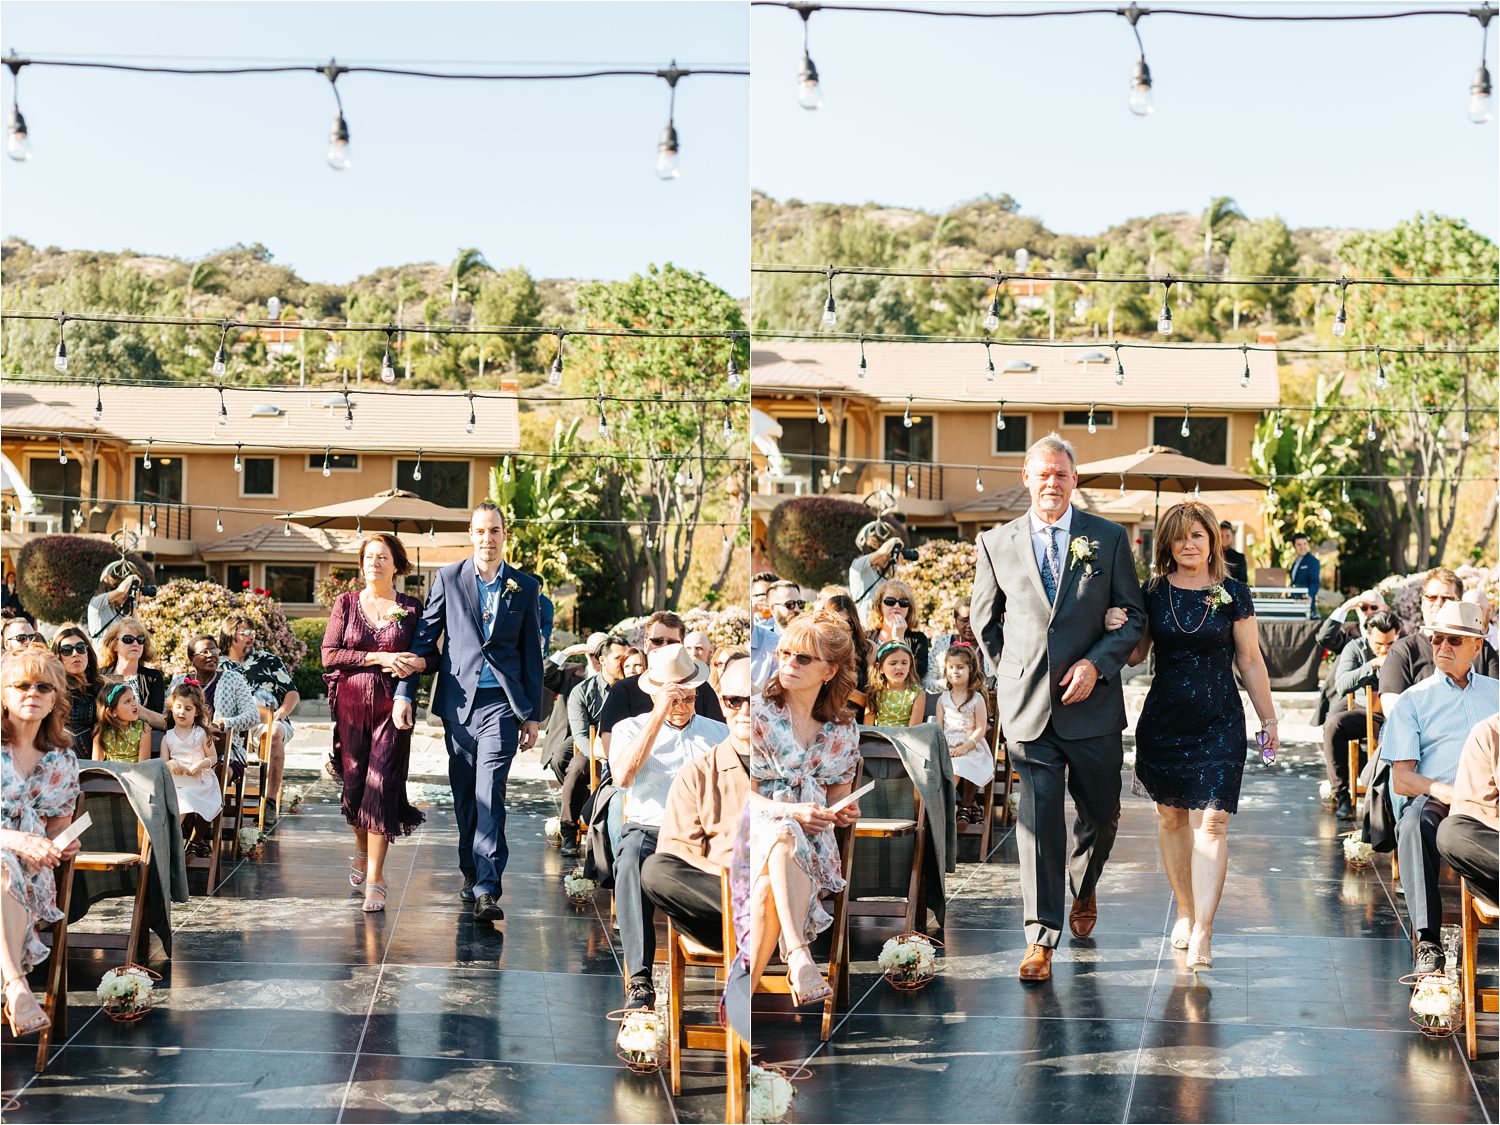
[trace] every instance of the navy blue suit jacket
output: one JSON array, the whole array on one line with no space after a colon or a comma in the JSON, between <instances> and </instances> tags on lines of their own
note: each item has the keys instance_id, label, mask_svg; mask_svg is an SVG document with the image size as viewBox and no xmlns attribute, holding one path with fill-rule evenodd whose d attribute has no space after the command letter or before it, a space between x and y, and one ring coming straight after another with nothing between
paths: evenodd
<instances>
[{"instance_id":1,"label":"navy blue suit jacket","mask_svg":"<svg viewBox=\"0 0 1500 1125\"><path fill-rule=\"evenodd\" d=\"M435 577L411 650L428 661L431 669L433 656L440 656L431 712L445 722L465 723L471 719L483 663L489 664L519 721L539 721L541 716L543 664L540 612L540 584L536 578L505 563L501 569L502 581L513 580L518 588L511 594L502 594L495 620L486 634L481 618L473 557L439 570ZM412 698L415 686L404 682L397 689L397 698ZM446 638L439 652L439 638Z\"/></svg>"},{"instance_id":2,"label":"navy blue suit jacket","mask_svg":"<svg viewBox=\"0 0 1500 1125\"><path fill-rule=\"evenodd\" d=\"M1320 587L1320 562L1310 553L1294 560L1289 577L1289 585L1294 586L1307 587L1315 607Z\"/></svg>"}]
</instances>

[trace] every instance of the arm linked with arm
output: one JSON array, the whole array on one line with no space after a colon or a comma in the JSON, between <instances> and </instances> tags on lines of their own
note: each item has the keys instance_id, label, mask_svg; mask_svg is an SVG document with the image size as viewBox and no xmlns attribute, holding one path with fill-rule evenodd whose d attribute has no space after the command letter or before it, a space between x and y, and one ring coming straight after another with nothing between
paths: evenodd
<instances>
[{"instance_id":1,"label":"arm linked with arm","mask_svg":"<svg viewBox=\"0 0 1500 1125\"><path fill-rule=\"evenodd\" d=\"M350 599L340 596L332 609L321 647L321 661L326 669L352 669L364 667L367 654L365 650L342 648L341 644L345 632Z\"/></svg>"},{"instance_id":2,"label":"arm linked with arm","mask_svg":"<svg viewBox=\"0 0 1500 1125\"><path fill-rule=\"evenodd\" d=\"M1114 678L1133 655L1146 630L1145 604L1126 537L1122 531L1114 535L1115 551L1110 568L1110 605L1122 609L1127 617L1126 623L1117 630L1104 632L1084 656L1096 668L1101 679L1106 680Z\"/></svg>"},{"instance_id":3,"label":"arm linked with arm","mask_svg":"<svg viewBox=\"0 0 1500 1125\"><path fill-rule=\"evenodd\" d=\"M432 587L413 638L411 652L426 662L427 670L431 669L434 657L438 650L438 642L443 633L445 618L446 585L443 571L439 571L433 582ZM420 671L398 681L395 691L395 699L412 702L415 698Z\"/></svg>"}]
</instances>

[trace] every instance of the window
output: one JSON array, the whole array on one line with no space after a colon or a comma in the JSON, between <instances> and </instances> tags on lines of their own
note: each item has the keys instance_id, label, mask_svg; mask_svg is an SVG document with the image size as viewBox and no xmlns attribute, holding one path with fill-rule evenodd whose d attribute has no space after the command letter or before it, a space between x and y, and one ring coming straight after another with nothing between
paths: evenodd
<instances>
[{"instance_id":1,"label":"window","mask_svg":"<svg viewBox=\"0 0 1500 1125\"><path fill-rule=\"evenodd\" d=\"M135 498L140 501L170 503L181 503L183 499L183 463L180 457L152 457L150 469L146 468L144 456L134 457L134 476Z\"/></svg>"},{"instance_id":2,"label":"window","mask_svg":"<svg viewBox=\"0 0 1500 1125\"><path fill-rule=\"evenodd\" d=\"M299 603L312 603L314 599L315 567L309 566L267 564L265 568L267 589L271 596L282 602Z\"/></svg>"},{"instance_id":3,"label":"window","mask_svg":"<svg viewBox=\"0 0 1500 1125\"><path fill-rule=\"evenodd\" d=\"M207 579L207 567L201 564L195 565L188 565L166 566L158 563L153 568L156 581L158 585L177 579L184 579L196 581L203 581Z\"/></svg>"},{"instance_id":4,"label":"window","mask_svg":"<svg viewBox=\"0 0 1500 1125\"><path fill-rule=\"evenodd\" d=\"M1181 436L1182 419L1179 415L1153 417L1153 442L1179 451L1198 460L1215 465L1228 465L1228 416L1205 416L1191 415L1190 420L1190 436L1185 438Z\"/></svg>"},{"instance_id":5,"label":"window","mask_svg":"<svg viewBox=\"0 0 1500 1125\"><path fill-rule=\"evenodd\" d=\"M829 426L810 418L784 418L778 420L784 431L777 445L785 458L787 476L815 486L821 472L825 470L829 449Z\"/></svg>"},{"instance_id":6,"label":"window","mask_svg":"<svg viewBox=\"0 0 1500 1125\"><path fill-rule=\"evenodd\" d=\"M1062 413L1062 425L1066 427L1078 427L1083 428L1088 426L1090 415L1089 411L1069 410ZM1114 427L1114 415L1112 410L1094 410L1093 415L1094 424L1098 427Z\"/></svg>"},{"instance_id":7,"label":"window","mask_svg":"<svg viewBox=\"0 0 1500 1125\"><path fill-rule=\"evenodd\" d=\"M29 487L37 496L41 514L63 515L65 507L76 508L81 486L81 463L79 458L71 456L67 465L61 465L54 454L30 459L28 465ZM62 497L72 498L72 504L68 504ZM97 461L94 469L97 475Z\"/></svg>"},{"instance_id":8,"label":"window","mask_svg":"<svg viewBox=\"0 0 1500 1125\"><path fill-rule=\"evenodd\" d=\"M423 459L420 481L412 479L417 463L415 459L398 459L396 488L409 491L431 502L450 508L468 508L470 463L466 461L436 461Z\"/></svg>"},{"instance_id":9,"label":"window","mask_svg":"<svg viewBox=\"0 0 1500 1125\"><path fill-rule=\"evenodd\" d=\"M330 453L327 457L327 465L331 471L351 471L359 469L359 455L351 453ZM323 453L308 454L307 470L321 472L324 466L325 459Z\"/></svg>"},{"instance_id":10,"label":"window","mask_svg":"<svg viewBox=\"0 0 1500 1125\"><path fill-rule=\"evenodd\" d=\"M244 457L241 476L240 495L246 497L275 497L277 490L277 457Z\"/></svg>"},{"instance_id":11,"label":"window","mask_svg":"<svg viewBox=\"0 0 1500 1125\"><path fill-rule=\"evenodd\" d=\"M892 415L884 417L884 459L891 461L931 462L933 458L934 438L934 422L932 415L911 415L912 424L909 428L904 425L904 416Z\"/></svg>"},{"instance_id":12,"label":"window","mask_svg":"<svg viewBox=\"0 0 1500 1125\"><path fill-rule=\"evenodd\" d=\"M1029 415L1007 414L1003 417L1007 426L1002 430L997 426L993 427L995 454L1024 454L1029 446Z\"/></svg>"},{"instance_id":13,"label":"window","mask_svg":"<svg viewBox=\"0 0 1500 1125\"><path fill-rule=\"evenodd\" d=\"M247 563L227 563L225 569L225 586L232 591L239 591L249 587L251 576L251 566Z\"/></svg>"}]
</instances>

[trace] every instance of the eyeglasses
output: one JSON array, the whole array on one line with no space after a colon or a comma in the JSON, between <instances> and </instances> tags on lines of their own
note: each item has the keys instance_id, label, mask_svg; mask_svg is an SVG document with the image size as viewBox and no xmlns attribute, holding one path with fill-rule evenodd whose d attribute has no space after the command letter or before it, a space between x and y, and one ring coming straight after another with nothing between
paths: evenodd
<instances>
[{"instance_id":1,"label":"eyeglasses","mask_svg":"<svg viewBox=\"0 0 1500 1125\"><path fill-rule=\"evenodd\" d=\"M7 647L19 648L34 643L45 643L45 639L41 633L33 632L29 633L15 633L5 643Z\"/></svg>"},{"instance_id":2,"label":"eyeglasses","mask_svg":"<svg viewBox=\"0 0 1500 1125\"><path fill-rule=\"evenodd\" d=\"M235 636L240 637L253 637L255 634L254 629L244 629L236 630ZM144 637L140 639L144 642Z\"/></svg>"},{"instance_id":3,"label":"eyeglasses","mask_svg":"<svg viewBox=\"0 0 1500 1125\"><path fill-rule=\"evenodd\" d=\"M84 655L89 651L89 646L87 642L80 642L73 643L64 643L58 645L56 651L59 656Z\"/></svg>"},{"instance_id":4,"label":"eyeglasses","mask_svg":"<svg viewBox=\"0 0 1500 1125\"><path fill-rule=\"evenodd\" d=\"M1460 648L1465 638L1461 636L1445 634L1434 634L1430 639L1434 648L1446 646L1456 648Z\"/></svg>"},{"instance_id":5,"label":"eyeglasses","mask_svg":"<svg viewBox=\"0 0 1500 1125\"><path fill-rule=\"evenodd\" d=\"M1447 594L1432 594L1424 593L1421 595L1423 600L1431 604L1441 604L1459 600L1455 597Z\"/></svg>"},{"instance_id":6,"label":"eyeglasses","mask_svg":"<svg viewBox=\"0 0 1500 1125\"><path fill-rule=\"evenodd\" d=\"M668 636L654 636L646 638L651 647L657 647L668 644L677 643L681 643Z\"/></svg>"},{"instance_id":7,"label":"eyeglasses","mask_svg":"<svg viewBox=\"0 0 1500 1125\"><path fill-rule=\"evenodd\" d=\"M138 635L122 634L119 638L119 643L127 645L145 645L147 638L144 634Z\"/></svg>"},{"instance_id":8,"label":"eyeglasses","mask_svg":"<svg viewBox=\"0 0 1500 1125\"><path fill-rule=\"evenodd\" d=\"M799 599L791 599L786 601L777 603L771 603L775 606L784 607L790 610L801 610L805 608L807 603Z\"/></svg>"},{"instance_id":9,"label":"eyeglasses","mask_svg":"<svg viewBox=\"0 0 1500 1125\"><path fill-rule=\"evenodd\" d=\"M882 598L882 604L888 607L894 607L909 608L911 604L911 599L905 598L887 597Z\"/></svg>"},{"instance_id":10,"label":"eyeglasses","mask_svg":"<svg viewBox=\"0 0 1500 1125\"><path fill-rule=\"evenodd\" d=\"M46 681L20 681L5 685L14 689L23 695L34 689L41 695L49 695L54 693L56 688L53 683Z\"/></svg>"},{"instance_id":11,"label":"eyeglasses","mask_svg":"<svg viewBox=\"0 0 1500 1125\"><path fill-rule=\"evenodd\" d=\"M814 655L805 653L791 651L778 648L775 653L777 660L783 663L789 660L793 661L800 666L805 667L820 659Z\"/></svg>"},{"instance_id":12,"label":"eyeglasses","mask_svg":"<svg viewBox=\"0 0 1500 1125\"><path fill-rule=\"evenodd\" d=\"M750 702L751 697L747 695L723 695L720 698L726 713L730 713L735 712L747 706Z\"/></svg>"},{"instance_id":13,"label":"eyeglasses","mask_svg":"<svg viewBox=\"0 0 1500 1125\"><path fill-rule=\"evenodd\" d=\"M217 657L219 654L217 648L213 646L206 646L198 649L190 653L190 658L195 657L209 656L210 655Z\"/></svg>"}]
</instances>

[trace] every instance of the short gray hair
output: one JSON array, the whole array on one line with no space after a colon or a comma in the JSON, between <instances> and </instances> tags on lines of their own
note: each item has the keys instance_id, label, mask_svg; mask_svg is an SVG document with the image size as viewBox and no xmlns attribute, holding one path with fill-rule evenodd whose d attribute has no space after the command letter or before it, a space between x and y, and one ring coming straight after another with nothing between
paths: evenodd
<instances>
[{"instance_id":1,"label":"short gray hair","mask_svg":"<svg viewBox=\"0 0 1500 1125\"><path fill-rule=\"evenodd\" d=\"M1071 465L1076 469L1076 457L1073 445L1054 431L1034 441L1027 450L1024 462L1029 463L1035 456L1050 454L1065 454L1069 460Z\"/></svg>"}]
</instances>

